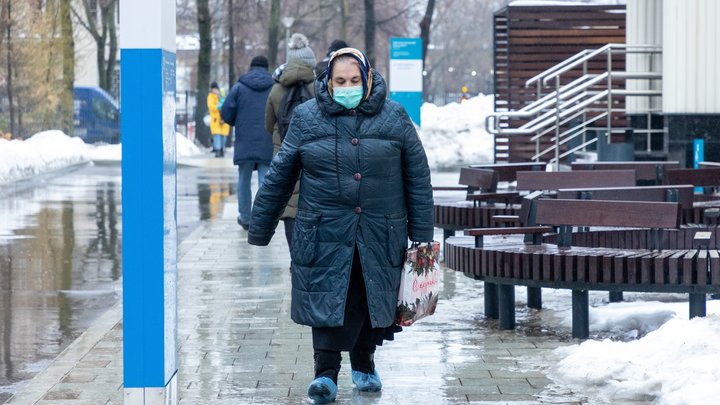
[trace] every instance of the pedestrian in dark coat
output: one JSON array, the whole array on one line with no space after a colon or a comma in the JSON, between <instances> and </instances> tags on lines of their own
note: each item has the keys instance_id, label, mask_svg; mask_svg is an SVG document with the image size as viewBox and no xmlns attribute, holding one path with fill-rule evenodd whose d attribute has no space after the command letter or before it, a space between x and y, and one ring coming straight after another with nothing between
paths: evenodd
<instances>
[{"instance_id":1,"label":"pedestrian in dark coat","mask_svg":"<svg viewBox=\"0 0 720 405\"><path fill-rule=\"evenodd\" d=\"M291 252L292 264L292 292L291 317L295 322L312 327L316 378L308 388L308 394L317 404L335 400L342 351L350 351L353 381L361 391L377 391L382 387L373 359L376 346L399 330L394 321L404 254L408 241L427 242L433 239L432 192L427 157L414 127L403 107L388 99L385 81L370 65L364 54L355 48L343 48L330 58L328 76L315 81L315 99L296 107L286 138L257 196L248 237L249 244L267 245L272 237L284 208L292 193L296 179L300 178L300 192Z\"/></svg>"},{"instance_id":2,"label":"pedestrian in dark coat","mask_svg":"<svg viewBox=\"0 0 720 405\"><path fill-rule=\"evenodd\" d=\"M265 130L264 119L265 105L274 81L268 71L268 60L263 56L257 56L252 59L249 71L240 77L238 81L232 88L224 102L220 113L223 121L232 124L235 129L234 154L233 158L234 164L238 166L238 222L246 231L249 225L252 205L251 178L253 170L258 170L258 184L262 184L264 177L268 170L273 156L273 148L271 135Z\"/></svg>"},{"instance_id":3,"label":"pedestrian in dark coat","mask_svg":"<svg viewBox=\"0 0 720 405\"><path fill-rule=\"evenodd\" d=\"M348 47L348 45L345 41L340 39L332 40L325 57L319 62L315 66L315 75L318 77L324 74L328 67L329 60L333 53L340 49Z\"/></svg>"}]
</instances>

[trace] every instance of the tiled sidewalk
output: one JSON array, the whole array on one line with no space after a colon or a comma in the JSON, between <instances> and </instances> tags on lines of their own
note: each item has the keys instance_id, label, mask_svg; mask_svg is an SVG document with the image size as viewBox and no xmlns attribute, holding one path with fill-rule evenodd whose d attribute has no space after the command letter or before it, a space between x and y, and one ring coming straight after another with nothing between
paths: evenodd
<instances>
[{"instance_id":1,"label":"tiled sidewalk","mask_svg":"<svg viewBox=\"0 0 720 405\"><path fill-rule=\"evenodd\" d=\"M179 396L181 404L293 404L310 403L305 394L307 385L312 378L312 349L310 329L293 323L289 316L290 294L289 258L281 224L269 247L257 247L246 244L247 234L235 224L233 206L229 205L222 220L206 222L182 242L179 250L178 335ZM435 316L420 321L377 350L376 361L384 386L382 393L359 393L351 384L346 355L339 379L338 404L383 404L580 403L579 397L561 390L548 389L551 382L542 371L524 371L534 359L542 359L553 349L568 342L544 333L534 333L531 326L514 331L498 331L495 324L482 317L482 284L449 270L443 277L443 294ZM9 402L13 404L122 404L122 310L118 305L106 314ZM537 314L519 314L527 325L539 322Z\"/></svg>"}]
</instances>

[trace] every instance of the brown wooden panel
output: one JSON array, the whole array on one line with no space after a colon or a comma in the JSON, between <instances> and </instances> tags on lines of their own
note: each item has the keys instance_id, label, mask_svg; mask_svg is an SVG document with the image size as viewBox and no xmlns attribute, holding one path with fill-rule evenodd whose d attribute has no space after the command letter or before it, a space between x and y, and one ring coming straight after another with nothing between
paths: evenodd
<instances>
[{"instance_id":1,"label":"brown wooden panel","mask_svg":"<svg viewBox=\"0 0 720 405\"><path fill-rule=\"evenodd\" d=\"M665 171L663 180L665 184L671 185L676 184L692 184L692 185L705 187L720 186L720 168L714 167L707 167L709 168L693 169L669 169Z\"/></svg>"},{"instance_id":2,"label":"brown wooden panel","mask_svg":"<svg viewBox=\"0 0 720 405\"><path fill-rule=\"evenodd\" d=\"M628 187L635 186L636 182L635 174L635 170L599 170L579 173L570 171L566 172L553 172L521 171L517 172L517 190L556 190L562 188L603 187Z\"/></svg>"},{"instance_id":3,"label":"brown wooden panel","mask_svg":"<svg viewBox=\"0 0 720 405\"><path fill-rule=\"evenodd\" d=\"M677 186L656 186L634 187L612 187L559 189L557 197L563 199L579 199L581 195L585 195L586 199L603 200L644 201L665 202L669 191L675 191L678 196L678 202L683 209L691 208L693 204L693 199L694 187L691 185L679 185Z\"/></svg>"},{"instance_id":4,"label":"brown wooden panel","mask_svg":"<svg viewBox=\"0 0 720 405\"><path fill-rule=\"evenodd\" d=\"M537 204L536 220L538 224L553 225L600 226L664 228L678 228L678 213L679 207L677 203L586 200L538 199Z\"/></svg>"},{"instance_id":5,"label":"brown wooden panel","mask_svg":"<svg viewBox=\"0 0 720 405\"><path fill-rule=\"evenodd\" d=\"M709 252L710 270L710 274L711 278L710 283L711 285L716 286L720 285L720 252L717 250L710 250Z\"/></svg>"}]
</instances>

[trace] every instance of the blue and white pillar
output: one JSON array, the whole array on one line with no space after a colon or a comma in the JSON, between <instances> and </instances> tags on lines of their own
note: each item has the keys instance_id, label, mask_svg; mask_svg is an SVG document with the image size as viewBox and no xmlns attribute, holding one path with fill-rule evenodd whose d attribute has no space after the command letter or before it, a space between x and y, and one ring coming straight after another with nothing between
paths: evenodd
<instances>
[{"instance_id":1,"label":"blue and white pillar","mask_svg":"<svg viewBox=\"0 0 720 405\"><path fill-rule=\"evenodd\" d=\"M421 116L422 94L423 90L422 41L420 38L390 38L390 63L389 82L390 98L403 106L414 123L419 126L421 125Z\"/></svg>"},{"instance_id":2,"label":"blue and white pillar","mask_svg":"<svg viewBox=\"0 0 720 405\"><path fill-rule=\"evenodd\" d=\"M123 243L123 326L124 404L163 405L177 403L177 251L175 111L175 0L123 0L119 2L122 27L120 36L121 54L122 217Z\"/></svg>"}]
</instances>

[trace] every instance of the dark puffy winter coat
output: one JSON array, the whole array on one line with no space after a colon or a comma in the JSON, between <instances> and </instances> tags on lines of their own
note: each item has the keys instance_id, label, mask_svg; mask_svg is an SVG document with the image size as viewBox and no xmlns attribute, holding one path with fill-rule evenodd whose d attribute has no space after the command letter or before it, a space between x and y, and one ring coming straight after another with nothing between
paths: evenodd
<instances>
[{"instance_id":1,"label":"dark puffy winter coat","mask_svg":"<svg viewBox=\"0 0 720 405\"><path fill-rule=\"evenodd\" d=\"M253 245L267 245L272 237L283 209L291 195L296 180L300 177L300 195L291 251L293 265L291 317L297 323L315 327L333 327L343 325L344 312L354 250L357 244L367 292L368 309L373 327L388 327L394 319L404 252L409 239L420 242L431 241L433 236L432 206L433 202L429 168L424 150L413 125L404 109L398 104L386 99L386 85L381 76L373 70L373 84L370 96L354 110L348 110L333 101L327 89L326 78L315 82L316 98L296 107L284 144L273 161L254 202L248 240Z\"/></svg>"},{"instance_id":2,"label":"dark puffy winter coat","mask_svg":"<svg viewBox=\"0 0 720 405\"><path fill-rule=\"evenodd\" d=\"M234 163L251 162L269 164L273 156L273 148L271 136L265 129L264 122L265 105L273 83L270 73L262 67L252 67L249 72L241 76L226 98L221 110L221 116L223 121L234 126L235 130L234 153L233 159Z\"/></svg>"}]
</instances>

